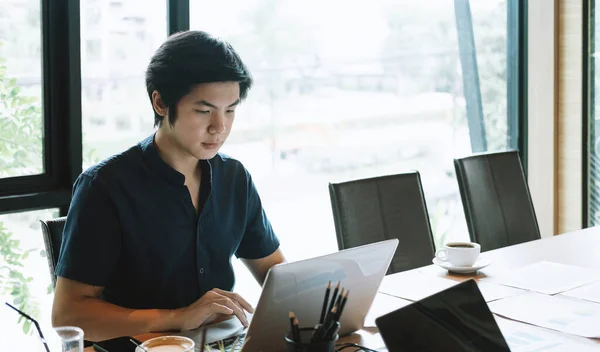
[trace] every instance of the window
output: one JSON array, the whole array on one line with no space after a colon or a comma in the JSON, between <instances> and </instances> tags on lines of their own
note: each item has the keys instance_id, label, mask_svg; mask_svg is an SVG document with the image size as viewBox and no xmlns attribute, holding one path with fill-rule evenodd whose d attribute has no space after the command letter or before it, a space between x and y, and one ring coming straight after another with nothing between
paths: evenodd
<instances>
[{"instance_id":1,"label":"window","mask_svg":"<svg viewBox=\"0 0 600 352\"><path fill-rule=\"evenodd\" d=\"M51 282L42 233L39 221L58 217L58 209L43 210L0 215L0 270L0 301L10 303L20 308L21 302L25 302L24 311L36 319L40 324L43 331L47 333L50 329L51 325L50 321L53 296L50 292ZM2 304L0 308L0 331L0 346L5 350L39 351L42 346L34 326L20 322L18 314ZM22 331L29 327L31 335Z\"/></svg>"},{"instance_id":2,"label":"window","mask_svg":"<svg viewBox=\"0 0 600 352\"><path fill-rule=\"evenodd\" d=\"M587 214L584 214L588 226L595 226L600 225L600 106L596 103L600 101L600 91L597 87L598 82L600 82L600 72L596 68L597 48L600 47L598 31L600 27L599 19L595 12L596 0L592 0L583 3L589 5L588 32L583 34L588 36L587 38L588 51L583 53L590 54L583 60L587 62L588 86L588 92L584 96L588 101L584 105L588 109L588 122L587 126L588 132L587 148L588 154L587 196L586 203L587 201Z\"/></svg>"},{"instance_id":3,"label":"window","mask_svg":"<svg viewBox=\"0 0 600 352\"><path fill-rule=\"evenodd\" d=\"M151 56L167 36L166 0L137 0L107 1L84 0L81 3L82 92L83 166L85 168L109 156L125 150L153 132L154 115L145 88L145 70Z\"/></svg>"},{"instance_id":4,"label":"window","mask_svg":"<svg viewBox=\"0 0 600 352\"><path fill-rule=\"evenodd\" d=\"M40 174L44 172L43 149L42 96L41 80L42 75L41 52L41 13L39 0L3 0L0 15L0 178Z\"/></svg>"},{"instance_id":5,"label":"window","mask_svg":"<svg viewBox=\"0 0 600 352\"><path fill-rule=\"evenodd\" d=\"M267 212L282 242L282 248L290 259L294 260L335 251L337 247L327 184L333 182L396 173L413 169L420 170L437 246L448 240L468 239L468 234L453 167L453 158L476 152L517 148L517 135L509 127L508 94L512 89L507 80L507 68L514 64L515 57L507 55L509 5L506 0L466 1L437 0L423 1L374 0L367 3L343 1L241 0L205 1L195 0L190 2L190 27L212 33L229 41L249 67L255 79L255 85L238 111L234 128L223 151L242 161L252 173Z\"/></svg>"},{"instance_id":6,"label":"window","mask_svg":"<svg viewBox=\"0 0 600 352\"><path fill-rule=\"evenodd\" d=\"M326 183L418 169L421 173L437 243L468 237L452 164L452 157L478 151L523 147L517 126L524 123L524 103L515 109L514 98L525 96L520 81L525 75L513 50L523 44L523 18L515 15L525 2L514 0L374 0L367 3L337 0L233 0L211 1L189 0L92 0L72 1L0 0L0 214L0 221L25 250L33 248L23 274L32 277L32 293L39 298L42 324L49 323L49 297L44 289L50 281L45 260L36 251L43 247L37 220L57 216L57 207L66 216L73 183L83 168L125 149L153 132L153 112L145 91L144 74L149 58L170 32L188 28L205 30L231 41L257 78L248 100L240 107L234 131L223 151L241 160L252 172L265 206L290 261L337 250ZM8 319L0 319L0 346L20 346L9 350L38 350L36 337L21 335L21 326ZM238 275L238 284L245 287L254 282L250 275ZM243 270L239 261L234 261L236 271ZM2 318L14 313L1 311ZM53 209L19 213L33 209ZM322 246L306 246L315 241Z\"/></svg>"}]
</instances>

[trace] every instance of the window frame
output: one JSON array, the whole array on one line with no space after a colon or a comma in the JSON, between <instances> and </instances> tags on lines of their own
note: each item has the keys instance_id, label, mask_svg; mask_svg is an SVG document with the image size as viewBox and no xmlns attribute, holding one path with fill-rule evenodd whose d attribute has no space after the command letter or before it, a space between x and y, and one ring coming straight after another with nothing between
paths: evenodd
<instances>
[{"instance_id":1,"label":"window frame","mask_svg":"<svg viewBox=\"0 0 600 352\"><path fill-rule=\"evenodd\" d=\"M42 82L43 92L44 149L43 153L44 173L37 175L14 177L0 179L0 214L56 207L60 208L60 216L66 215L70 204L72 185L82 171L82 118L80 16L80 0L40 0L42 5L41 22L43 78ZM527 0L507 0L507 114L509 130L509 141L518 141L516 146L520 154L524 170L527 169ZM166 0L167 35L190 29L190 0Z\"/></svg>"},{"instance_id":2,"label":"window frame","mask_svg":"<svg viewBox=\"0 0 600 352\"><path fill-rule=\"evenodd\" d=\"M508 130L508 141L507 145L511 146L511 141L516 141L516 148L519 153L525 175L527 178L528 154L528 94L528 57L527 53L528 47L528 0L507 0L507 108Z\"/></svg>"},{"instance_id":3,"label":"window frame","mask_svg":"<svg viewBox=\"0 0 600 352\"><path fill-rule=\"evenodd\" d=\"M595 128L595 110L594 112L596 83L594 78L595 68L595 64L594 60L590 59L595 52L595 32L596 0L583 0L582 27L582 116L582 145L581 149L582 157L582 173L583 177L582 184L582 228L593 226L593 216L589 213L593 210L590 205L592 193L590 186L593 185L591 180L593 168L591 162L591 158L594 153L589 151L595 149L594 133L597 137L598 132Z\"/></svg>"},{"instance_id":4,"label":"window frame","mask_svg":"<svg viewBox=\"0 0 600 352\"><path fill-rule=\"evenodd\" d=\"M41 27L43 126L43 158L44 172L37 175L18 176L0 179L0 214L59 207L61 216L66 215L71 199L72 185L82 171L82 122L80 16L80 0L41 0ZM167 30L169 34L189 29L189 0L166 0Z\"/></svg>"}]
</instances>

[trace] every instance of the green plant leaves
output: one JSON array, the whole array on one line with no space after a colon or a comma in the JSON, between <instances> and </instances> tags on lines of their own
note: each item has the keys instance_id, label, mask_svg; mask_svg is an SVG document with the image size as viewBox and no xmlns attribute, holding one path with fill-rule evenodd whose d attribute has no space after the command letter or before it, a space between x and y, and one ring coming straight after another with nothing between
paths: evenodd
<instances>
[{"instance_id":1,"label":"green plant leaves","mask_svg":"<svg viewBox=\"0 0 600 352\"><path fill-rule=\"evenodd\" d=\"M35 300L30 291L30 285L33 281L33 277L26 277L23 273L24 262L32 251L37 251L37 249L32 249L24 251L20 247L20 241L13 238L13 234L7 229L3 222L0 221L0 293L10 295L14 304L20 309L36 319L39 317L39 303ZM20 317L18 323L23 325L23 331L28 334L32 332L31 323L27 320Z\"/></svg>"},{"instance_id":2,"label":"green plant leaves","mask_svg":"<svg viewBox=\"0 0 600 352\"><path fill-rule=\"evenodd\" d=\"M42 143L43 139L42 116L41 102L39 98L24 95L15 78L9 78L5 76L7 71L4 59L0 61L0 177L19 176L25 174L37 173L43 171L43 148Z\"/></svg>"}]
</instances>

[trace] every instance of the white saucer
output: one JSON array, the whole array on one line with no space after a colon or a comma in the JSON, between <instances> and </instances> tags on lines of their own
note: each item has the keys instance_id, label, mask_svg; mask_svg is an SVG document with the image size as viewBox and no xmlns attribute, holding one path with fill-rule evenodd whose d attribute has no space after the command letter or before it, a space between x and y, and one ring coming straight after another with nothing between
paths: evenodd
<instances>
[{"instance_id":1,"label":"white saucer","mask_svg":"<svg viewBox=\"0 0 600 352\"><path fill-rule=\"evenodd\" d=\"M458 273L468 273L475 272L481 269L486 267L491 264L491 260L480 256L473 266L463 267L454 266L450 263L448 261L444 261L437 258L433 258L432 262L437 265L451 272Z\"/></svg>"}]
</instances>

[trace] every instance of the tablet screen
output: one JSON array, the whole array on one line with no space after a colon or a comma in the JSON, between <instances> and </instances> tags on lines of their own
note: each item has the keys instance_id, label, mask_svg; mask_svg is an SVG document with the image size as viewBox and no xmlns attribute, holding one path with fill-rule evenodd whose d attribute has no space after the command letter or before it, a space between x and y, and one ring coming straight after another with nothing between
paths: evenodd
<instances>
[{"instance_id":1,"label":"tablet screen","mask_svg":"<svg viewBox=\"0 0 600 352\"><path fill-rule=\"evenodd\" d=\"M422 300L378 318L376 322L386 346L390 352L414 351L460 351L511 352L496 322L474 280L469 280L437 293Z\"/></svg>"}]
</instances>

